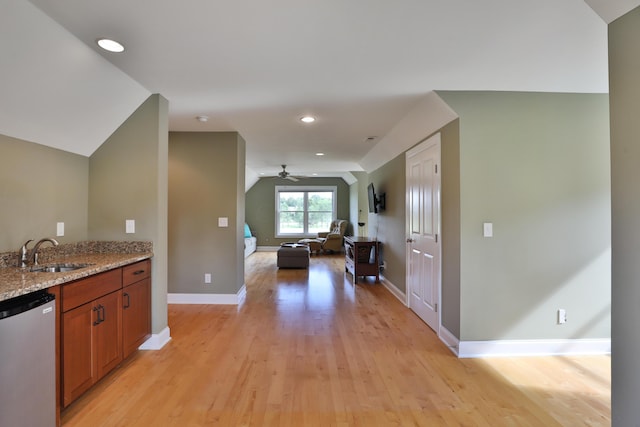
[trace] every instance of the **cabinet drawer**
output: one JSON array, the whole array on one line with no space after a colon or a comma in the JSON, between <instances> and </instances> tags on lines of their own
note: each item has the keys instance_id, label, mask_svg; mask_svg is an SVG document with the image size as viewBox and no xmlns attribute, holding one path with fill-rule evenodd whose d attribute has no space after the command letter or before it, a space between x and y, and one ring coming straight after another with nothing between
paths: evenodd
<instances>
[{"instance_id":1,"label":"cabinet drawer","mask_svg":"<svg viewBox=\"0 0 640 427\"><path fill-rule=\"evenodd\" d=\"M122 278L121 269L118 268L67 284L63 285L62 290L62 307L63 313L67 311L117 290L122 288Z\"/></svg>"},{"instance_id":2,"label":"cabinet drawer","mask_svg":"<svg viewBox=\"0 0 640 427\"><path fill-rule=\"evenodd\" d=\"M131 284L146 278L150 277L151 271L151 263L148 259L129 265L122 267L122 272L123 288Z\"/></svg>"}]
</instances>

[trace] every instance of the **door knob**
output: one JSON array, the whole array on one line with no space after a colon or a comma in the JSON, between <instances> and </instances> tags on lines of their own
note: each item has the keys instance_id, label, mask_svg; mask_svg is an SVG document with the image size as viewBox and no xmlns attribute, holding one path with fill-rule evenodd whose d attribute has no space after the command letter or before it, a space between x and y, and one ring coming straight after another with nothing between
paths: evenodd
<instances>
[{"instance_id":1,"label":"door knob","mask_svg":"<svg viewBox=\"0 0 640 427\"><path fill-rule=\"evenodd\" d=\"M414 240L410 238L409 237L406 241L407 243L411 243L415 241Z\"/></svg>"}]
</instances>

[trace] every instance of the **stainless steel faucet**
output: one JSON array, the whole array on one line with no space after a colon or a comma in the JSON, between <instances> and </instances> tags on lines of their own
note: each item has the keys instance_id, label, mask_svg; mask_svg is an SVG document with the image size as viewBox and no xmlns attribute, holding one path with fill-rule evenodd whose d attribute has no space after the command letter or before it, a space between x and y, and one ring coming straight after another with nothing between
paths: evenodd
<instances>
[{"instance_id":1,"label":"stainless steel faucet","mask_svg":"<svg viewBox=\"0 0 640 427\"><path fill-rule=\"evenodd\" d=\"M28 255L28 244L34 240L30 239L28 241L23 244L20 250L20 267L25 268L23 267L27 267Z\"/></svg>"},{"instance_id":2,"label":"stainless steel faucet","mask_svg":"<svg viewBox=\"0 0 640 427\"><path fill-rule=\"evenodd\" d=\"M20 257L21 267L26 267L30 261L32 265L38 265L38 251L41 245L46 242L50 242L54 246L58 246L59 243L53 238L43 238L38 241L31 250L29 254L28 245L32 240L28 240L20 249Z\"/></svg>"}]
</instances>

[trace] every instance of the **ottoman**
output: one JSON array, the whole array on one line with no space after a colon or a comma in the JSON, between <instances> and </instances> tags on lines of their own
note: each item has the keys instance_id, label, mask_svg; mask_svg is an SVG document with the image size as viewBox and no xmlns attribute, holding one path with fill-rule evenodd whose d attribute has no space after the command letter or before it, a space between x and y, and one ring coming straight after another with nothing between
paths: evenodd
<instances>
[{"instance_id":1,"label":"ottoman","mask_svg":"<svg viewBox=\"0 0 640 427\"><path fill-rule=\"evenodd\" d=\"M303 244L289 243L283 243L277 251L277 266L280 268L309 268L309 258L310 254L309 247Z\"/></svg>"},{"instance_id":2,"label":"ottoman","mask_svg":"<svg viewBox=\"0 0 640 427\"><path fill-rule=\"evenodd\" d=\"M307 239L302 239L298 241L298 244L304 244L309 246L310 252L318 254L321 252L322 248L322 243L320 240L309 238L305 238Z\"/></svg>"}]
</instances>

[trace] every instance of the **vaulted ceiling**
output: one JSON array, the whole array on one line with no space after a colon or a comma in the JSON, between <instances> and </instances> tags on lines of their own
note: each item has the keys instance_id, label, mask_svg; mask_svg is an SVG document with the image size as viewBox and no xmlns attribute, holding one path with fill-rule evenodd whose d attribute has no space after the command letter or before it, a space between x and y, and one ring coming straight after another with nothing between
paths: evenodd
<instances>
[{"instance_id":1,"label":"vaulted ceiling","mask_svg":"<svg viewBox=\"0 0 640 427\"><path fill-rule=\"evenodd\" d=\"M318 173L322 175L361 170L360 160L405 115L432 90L479 90L607 93L608 89L607 64L607 23L639 5L640 0L402 0L396 3L385 0L276 0L267 2L252 0L137 0L3 0L0 9L0 133L88 156L152 93L160 93L170 101L170 130L193 131L237 131L247 140L247 167L257 173L275 174L283 163L292 174ZM127 50L118 54L101 51L94 41L100 37L111 37L123 43ZM308 126L298 120L307 113L318 119ZM206 122L197 121L196 116L209 116Z\"/></svg>"}]
</instances>

